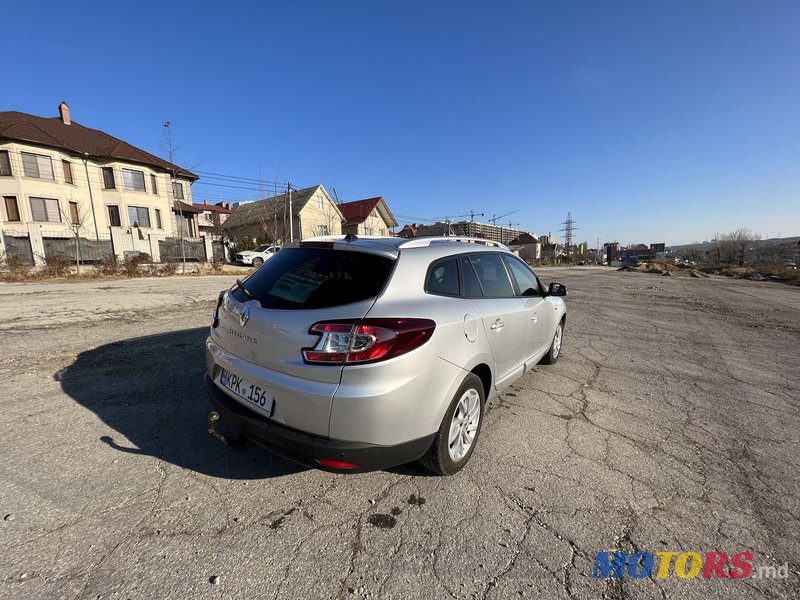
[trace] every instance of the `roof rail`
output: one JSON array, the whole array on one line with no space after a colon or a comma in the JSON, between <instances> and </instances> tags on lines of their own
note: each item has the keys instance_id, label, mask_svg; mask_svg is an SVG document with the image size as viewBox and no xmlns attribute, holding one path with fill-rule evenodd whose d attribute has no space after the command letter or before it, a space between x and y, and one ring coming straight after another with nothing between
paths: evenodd
<instances>
[{"instance_id":1,"label":"roof rail","mask_svg":"<svg viewBox=\"0 0 800 600\"><path fill-rule=\"evenodd\" d=\"M481 238L452 236L423 236L410 239L396 246L400 249L410 248L427 247L435 243L456 242L478 244L495 247L511 251L506 245L496 241Z\"/></svg>"}]
</instances>

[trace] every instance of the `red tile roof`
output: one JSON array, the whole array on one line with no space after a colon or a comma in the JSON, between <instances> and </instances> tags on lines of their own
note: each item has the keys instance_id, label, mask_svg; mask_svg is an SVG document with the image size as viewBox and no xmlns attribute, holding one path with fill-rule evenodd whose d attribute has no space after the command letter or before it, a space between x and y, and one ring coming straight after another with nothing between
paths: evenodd
<instances>
[{"instance_id":1,"label":"red tile roof","mask_svg":"<svg viewBox=\"0 0 800 600\"><path fill-rule=\"evenodd\" d=\"M0 138L50 147L97 159L118 160L131 162L148 166L170 173L174 167L177 175L194 180L199 179L197 175L99 130L84 127L73 120L70 125L65 125L59 117L46 118L15 111L0 112Z\"/></svg>"},{"instance_id":2,"label":"red tile roof","mask_svg":"<svg viewBox=\"0 0 800 600\"><path fill-rule=\"evenodd\" d=\"M338 206L343 215L345 221L343 225L350 225L364 222L372 211L382 199L380 196L373 198L365 199L339 204Z\"/></svg>"},{"instance_id":3,"label":"red tile roof","mask_svg":"<svg viewBox=\"0 0 800 600\"><path fill-rule=\"evenodd\" d=\"M233 209L225 208L224 206L207 204L203 203L194 203L193 206L201 212L210 212L224 214L229 214L233 213Z\"/></svg>"}]
</instances>

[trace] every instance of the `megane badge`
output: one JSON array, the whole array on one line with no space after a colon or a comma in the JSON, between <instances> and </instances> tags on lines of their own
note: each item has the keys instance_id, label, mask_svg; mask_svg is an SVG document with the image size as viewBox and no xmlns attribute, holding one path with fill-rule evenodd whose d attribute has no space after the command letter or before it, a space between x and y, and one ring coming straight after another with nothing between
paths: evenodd
<instances>
[{"instance_id":1,"label":"megane badge","mask_svg":"<svg viewBox=\"0 0 800 600\"><path fill-rule=\"evenodd\" d=\"M245 307L243 311L241 313L239 318L239 322L241 327L244 327L248 321L250 316L250 307Z\"/></svg>"}]
</instances>

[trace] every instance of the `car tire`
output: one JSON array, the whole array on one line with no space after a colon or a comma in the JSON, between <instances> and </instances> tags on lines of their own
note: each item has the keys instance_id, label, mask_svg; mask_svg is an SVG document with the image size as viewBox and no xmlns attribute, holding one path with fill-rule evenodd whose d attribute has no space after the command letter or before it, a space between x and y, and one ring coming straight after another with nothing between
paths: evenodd
<instances>
[{"instance_id":1,"label":"car tire","mask_svg":"<svg viewBox=\"0 0 800 600\"><path fill-rule=\"evenodd\" d=\"M562 319L559 323L554 334L553 340L548 351L540 361L541 364L550 365L554 364L558 360L563 340L564 321Z\"/></svg>"},{"instance_id":2,"label":"car tire","mask_svg":"<svg viewBox=\"0 0 800 600\"><path fill-rule=\"evenodd\" d=\"M430 448L419 460L424 467L440 475L453 475L462 469L470 459L478 440L483 419L485 396L483 383L477 375L470 373L465 378L452 400L446 412Z\"/></svg>"},{"instance_id":3,"label":"car tire","mask_svg":"<svg viewBox=\"0 0 800 600\"><path fill-rule=\"evenodd\" d=\"M260 267L263 263L264 261L261 257L257 257L252 260L252 266L256 268Z\"/></svg>"}]
</instances>

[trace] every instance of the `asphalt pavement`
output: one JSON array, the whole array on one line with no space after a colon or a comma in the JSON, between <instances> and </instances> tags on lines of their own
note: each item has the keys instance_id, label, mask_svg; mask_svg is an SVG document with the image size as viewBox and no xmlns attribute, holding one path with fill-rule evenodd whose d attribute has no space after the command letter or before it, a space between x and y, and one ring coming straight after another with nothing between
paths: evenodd
<instances>
[{"instance_id":1,"label":"asphalt pavement","mask_svg":"<svg viewBox=\"0 0 800 600\"><path fill-rule=\"evenodd\" d=\"M210 408L203 389L203 345L216 293L234 282L229 276L0 284L0 597L10 599L293 598L798 598L800 586L800 288L774 283L670 277L578 267L540 270L543 280L567 284L568 321L561 360L523 377L488 409L477 449L466 469L454 477L436 477L414 464L368 474L338 475L307 469L261 450L228 450L206 436L205 423ZM637 554L638 565L625 565L622 577L595 577L599 552ZM723 552L753 569L707 568L710 552ZM648 556L667 564L666 572L646 571ZM696 576L690 576L696 561L694 552L704 561Z\"/></svg>"}]
</instances>

